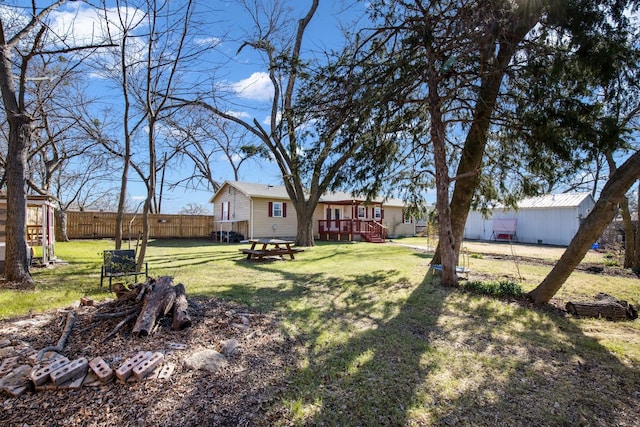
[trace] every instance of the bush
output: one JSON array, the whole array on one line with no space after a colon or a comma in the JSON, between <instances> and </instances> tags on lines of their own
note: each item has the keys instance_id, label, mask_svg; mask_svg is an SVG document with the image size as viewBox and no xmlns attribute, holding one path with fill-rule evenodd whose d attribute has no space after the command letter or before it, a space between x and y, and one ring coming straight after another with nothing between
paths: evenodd
<instances>
[{"instance_id":1,"label":"bush","mask_svg":"<svg viewBox=\"0 0 640 427\"><path fill-rule=\"evenodd\" d=\"M493 282L471 281L463 285L463 290L477 294L489 296L497 298L502 298L509 297L520 298L524 296L524 292L519 284L507 281Z\"/></svg>"}]
</instances>

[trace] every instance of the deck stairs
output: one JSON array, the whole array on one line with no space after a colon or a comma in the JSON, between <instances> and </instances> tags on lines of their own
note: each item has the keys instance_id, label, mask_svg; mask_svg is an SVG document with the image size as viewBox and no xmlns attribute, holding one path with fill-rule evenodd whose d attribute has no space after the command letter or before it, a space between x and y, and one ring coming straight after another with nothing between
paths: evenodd
<instances>
[{"instance_id":1,"label":"deck stairs","mask_svg":"<svg viewBox=\"0 0 640 427\"><path fill-rule=\"evenodd\" d=\"M373 222L372 224L368 224L368 230L361 234L363 240L373 243L385 243L386 239L386 227L381 224L377 222Z\"/></svg>"}]
</instances>

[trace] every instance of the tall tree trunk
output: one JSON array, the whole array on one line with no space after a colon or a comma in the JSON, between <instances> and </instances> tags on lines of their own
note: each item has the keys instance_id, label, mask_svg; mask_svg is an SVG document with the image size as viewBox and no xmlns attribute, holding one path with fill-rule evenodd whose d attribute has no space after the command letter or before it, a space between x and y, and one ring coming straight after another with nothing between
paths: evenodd
<instances>
[{"instance_id":1,"label":"tall tree trunk","mask_svg":"<svg viewBox=\"0 0 640 427\"><path fill-rule=\"evenodd\" d=\"M27 163L27 156L31 138L31 127L29 117L25 114L16 113L8 115L9 129L9 139L6 163L7 207L6 234L6 252L4 270L5 279L12 282L24 283L26 288L31 286L33 282L28 269L28 261L26 235L26 194L25 187L26 183L25 174Z\"/></svg>"},{"instance_id":2,"label":"tall tree trunk","mask_svg":"<svg viewBox=\"0 0 640 427\"><path fill-rule=\"evenodd\" d=\"M504 76L513 56L518 49L520 43L529 32L537 23L546 2L540 2L533 5L523 5L507 19L495 24L503 27L500 35L494 43L489 43L493 48L500 47L496 56L492 48L486 52L486 73L482 78L478 94L472 122L463 147L456 175L463 177L456 180L450 204L451 218L451 225L456 255L459 254L469 210L480 179L480 171L484 157L489 127ZM434 256L434 262L440 263L440 241Z\"/></svg>"},{"instance_id":3,"label":"tall tree trunk","mask_svg":"<svg viewBox=\"0 0 640 427\"><path fill-rule=\"evenodd\" d=\"M623 264L624 268L631 268L635 254L635 236L629 206L629 201L625 194L620 201L620 213L623 220L623 226L625 242L624 249L624 260ZM606 151L605 156L609 169L609 174L615 173L617 166L611 151Z\"/></svg>"},{"instance_id":4,"label":"tall tree trunk","mask_svg":"<svg viewBox=\"0 0 640 427\"><path fill-rule=\"evenodd\" d=\"M638 180L637 196L638 198L637 202L635 228L635 237L634 241L635 245L634 252L634 257L631 268L632 268L636 271L640 271L640 177Z\"/></svg>"},{"instance_id":5,"label":"tall tree trunk","mask_svg":"<svg viewBox=\"0 0 640 427\"><path fill-rule=\"evenodd\" d=\"M623 268L631 268L633 264L633 260L635 259L635 234L632 220L629 205L629 201L625 195L620 202L620 211L623 221L624 234L625 238L624 251L624 257Z\"/></svg>"},{"instance_id":6,"label":"tall tree trunk","mask_svg":"<svg viewBox=\"0 0 640 427\"><path fill-rule=\"evenodd\" d=\"M434 74L429 77L429 107L431 124L430 135L434 153L436 188L436 206L438 214L439 236L439 243L441 256L442 282L443 286L457 286L458 282L456 273L457 257L455 241L452 231L452 220L449 202L449 192L450 178L448 173L449 169L447 159L445 132L446 132L441 109L442 101L438 93L438 85L439 77Z\"/></svg>"},{"instance_id":7,"label":"tall tree trunk","mask_svg":"<svg viewBox=\"0 0 640 427\"><path fill-rule=\"evenodd\" d=\"M142 219L143 227L141 243L137 255L137 266L139 272L144 267L144 260L146 256L146 250L148 245L150 233L150 223L149 212L151 208L151 197L149 194L144 204Z\"/></svg>"},{"instance_id":8,"label":"tall tree trunk","mask_svg":"<svg viewBox=\"0 0 640 427\"><path fill-rule=\"evenodd\" d=\"M149 215L153 210L153 203L155 196L157 179L156 175L157 155L155 144L155 126L157 123L154 116L150 114L149 121L148 138L149 172L147 183L147 197L145 201L143 213L143 234L137 261L137 266L139 270L144 266L144 262L146 255L146 251L150 237L150 220Z\"/></svg>"},{"instance_id":9,"label":"tall tree trunk","mask_svg":"<svg viewBox=\"0 0 640 427\"><path fill-rule=\"evenodd\" d=\"M61 208L55 209L55 237L56 241L62 242L66 242L70 241L68 235L67 216L66 211Z\"/></svg>"},{"instance_id":10,"label":"tall tree trunk","mask_svg":"<svg viewBox=\"0 0 640 427\"><path fill-rule=\"evenodd\" d=\"M314 230L313 215L315 208L310 210L305 200L300 203L294 203L296 207L297 226L296 241L296 246L304 246L311 247L315 246L314 235L313 228ZM299 205L303 205L300 208Z\"/></svg>"},{"instance_id":11,"label":"tall tree trunk","mask_svg":"<svg viewBox=\"0 0 640 427\"><path fill-rule=\"evenodd\" d=\"M124 158L123 161L123 169L121 177L121 181L119 198L116 218L115 231L115 249L121 249L122 245L124 216L126 205L126 200L128 176L130 158L129 149L129 144L128 138L124 138L127 139Z\"/></svg>"},{"instance_id":12,"label":"tall tree trunk","mask_svg":"<svg viewBox=\"0 0 640 427\"><path fill-rule=\"evenodd\" d=\"M633 183L638 178L640 171L640 150L632 155L629 159L612 174L602 190L599 198L594 208L584 220L568 247L547 277L532 291L528 295L534 304L542 304L547 302L554 296L583 258L594 242L599 238L603 231L615 216L620 201Z\"/></svg>"}]
</instances>

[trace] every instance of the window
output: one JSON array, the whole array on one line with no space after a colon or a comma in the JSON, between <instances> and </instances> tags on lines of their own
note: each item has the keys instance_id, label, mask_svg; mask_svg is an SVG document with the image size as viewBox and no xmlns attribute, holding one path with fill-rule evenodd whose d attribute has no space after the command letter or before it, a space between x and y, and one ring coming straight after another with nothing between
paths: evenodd
<instances>
[{"instance_id":1,"label":"window","mask_svg":"<svg viewBox=\"0 0 640 427\"><path fill-rule=\"evenodd\" d=\"M373 210L373 218L377 220L383 219L382 218L382 208L380 207L374 207Z\"/></svg>"},{"instance_id":2,"label":"window","mask_svg":"<svg viewBox=\"0 0 640 427\"><path fill-rule=\"evenodd\" d=\"M284 202L269 202L269 217L283 217L283 218L287 216L286 207L286 203Z\"/></svg>"},{"instance_id":3,"label":"window","mask_svg":"<svg viewBox=\"0 0 640 427\"><path fill-rule=\"evenodd\" d=\"M221 205L222 208L221 217L222 220L229 220L229 214L230 202L222 202Z\"/></svg>"},{"instance_id":4,"label":"window","mask_svg":"<svg viewBox=\"0 0 640 427\"><path fill-rule=\"evenodd\" d=\"M275 217L282 217L282 203L278 202L274 202L273 205L272 216Z\"/></svg>"},{"instance_id":5,"label":"window","mask_svg":"<svg viewBox=\"0 0 640 427\"><path fill-rule=\"evenodd\" d=\"M363 219L366 218L366 207L362 206L358 206L358 210L357 214L359 219Z\"/></svg>"}]
</instances>

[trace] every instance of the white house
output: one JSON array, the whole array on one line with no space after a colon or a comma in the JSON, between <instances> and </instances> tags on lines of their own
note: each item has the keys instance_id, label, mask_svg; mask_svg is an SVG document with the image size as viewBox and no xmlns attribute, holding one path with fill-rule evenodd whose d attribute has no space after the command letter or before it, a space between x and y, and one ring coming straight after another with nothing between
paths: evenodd
<instances>
[{"instance_id":1,"label":"white house","mask_svg":"<svg viewBox=\"0 0 640 427\"><path fill-rule=\"evenodd\" d=\"M249 238L276 237L295 237L297 230L297 219L295 209L284 186L234 181L225 181L218 191L214 194L210 201L214 206L216 229L223 231L235 231ZM414 235L416 231L413 219L404 215L404 202L396 199L368 201L342 192L332 192L322 195L314 214L314 234L317 239L326 240L358 240L363 239L371 241L389 236Z\"/></svg>"},{"instance_id":2,"label":"white house","mask_svg":"<svg viewBox=\"0 0 640 427\"><path fill-rule=\"evenodd\" d=\"M500 206L494 207L485 219L480 211L470 211L465 227L464 238L478 240L512 240L522 243L545 244L567 246L578 230L580 223L591 211L596 202L589 192L568 194L554 194L524 199L519 202L517 210Z\"/></svg>"}]
</instances>

